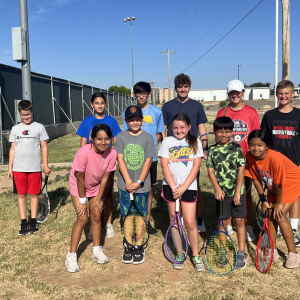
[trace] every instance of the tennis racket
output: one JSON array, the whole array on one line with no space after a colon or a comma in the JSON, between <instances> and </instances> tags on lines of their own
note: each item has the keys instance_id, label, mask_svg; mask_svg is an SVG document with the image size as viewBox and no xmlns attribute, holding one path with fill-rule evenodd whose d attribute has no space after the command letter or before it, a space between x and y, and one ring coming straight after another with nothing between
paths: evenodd
<instances>
[{"instance_id":1,"label":"tennis racket","mask_svg":"<svg viewBox=\"0 0 300 300\"><path fill-rule=\"evenodd\" d=\"M179 199L176 199L175 206L175 215L173 220L166 233L165 242L165 246L166 252L169 258L173 263L178 264L182 264L186 259L188 251L188 243L187 236L181 223L179 212Z\"/></svg>"},{"instance_id":2,"label":"tennis racket","mask_svg":"<svg viewBox=\"0 0 300 300\"><path fill-rule=\"evenodd\" d=\"M256 266L258 271L262 273L265 273L271 268L273 260L274 254L274 246L272 238L269 230L268 221L268 209L266 209L265 214L265 218L263 230L259 239L256 250Z\"/></svg>"},{"instance_id":3,"label":"tennis racket","mask_svg":"<svg viewBox=\"0 0 300 300\"><path fill-rule=\"evenodd\" d=\"M124 219L122 232L123 234L123 238L128 245L132 247L139 246L144 246L148 242L149 238L148 227L148 223L145 217L141 213L134 201L134 197L138 197L130 193L130 206Z\"/></svg>"},{"instance_id":4,"label":"tennis racket","mask_svg":"<svg viewBox=\"0 0 300 300\"><path fill-rule=\"evenodd\" d=\"M259 200L256 207L256 219L258 226L261 229L259 230L263 230L264 226L265 219L265 215L262 210L261 208L262 202L263 201Z\"/></svg>"},{"instance_id":5,"label":"tennis racket","mask_svg":"<svg viewBox=\"0 0 300 300\"><path fill-rule=\"evenodd\" d=\"M227 275L231 273L235 269L237 261L237 252L236 247L233 241L227 232L223 222L223 201L218 201L219 209L219 219L217 227L208 241L205 250L205 257L207 265L211 272L220 275Z\"/></svg>"},{"instance_id":6,"label":"tennis racket","mask_svg":"<svg viewBox=\"0 0 300 300\"><path fill-rule=\"evenodd\" d=\"M43 188L41 190L39 197L39 204L37 216L37 222L39 223L43 223L47 220L50 213L50 203L47 190L48 177L46 174ZM45 193L43 193L43 191L45 188Z\"/></svg>"}]
</instances>

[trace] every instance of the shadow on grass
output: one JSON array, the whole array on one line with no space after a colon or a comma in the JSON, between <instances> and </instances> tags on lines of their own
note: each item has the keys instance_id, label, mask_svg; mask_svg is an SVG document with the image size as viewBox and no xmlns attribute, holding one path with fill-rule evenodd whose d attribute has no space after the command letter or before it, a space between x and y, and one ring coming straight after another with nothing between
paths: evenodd
<instances>
[{"instance_id":1,"label":"shadow on grass","mask_svg":"<svg viewBox=\"0 0 300 300\"><path fill-rule=\"evenodd\" d=\"M55 220L57 219L58 215L59 209L67 204L66 202L68 197L70 196L69 190L67 188L63 187L60 187L55 190L48 193L49 198L50 202L50 214L55 215Z\"/></svg>"}]
</instances>

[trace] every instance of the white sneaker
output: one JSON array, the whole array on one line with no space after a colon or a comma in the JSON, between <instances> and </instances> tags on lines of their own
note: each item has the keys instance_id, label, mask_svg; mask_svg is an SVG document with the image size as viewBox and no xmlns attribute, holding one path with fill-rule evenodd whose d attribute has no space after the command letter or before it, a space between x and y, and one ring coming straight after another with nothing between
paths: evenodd
<instances>
[{"instance_id":1,"label":"white sneaker","mask_svg":"<svg viewBox=\"0 0 300 300\"><path fill-rule=\"evenodd\" d=\"M107 226L106 224L106 237L109 238L113 238L115 235L115 231L114 233L113 227L111 223L110 222Z\"/></svg>"},{"instance_id":2,"label":"white sneaker","mask_svg":"<svg viewBox=\"0 0 300 300\"><path fill-rule=\"evenodd\" d=\"M232 226L228 225L227 227L227 231L229 235L232 235L234 233L233 228Z\"/></svg>"},{"instance_id":3,"label":"white sneaker","mask_svg":"<svg viewBox=\"0 0 300 300\"><path fill-rule=\"evenodd\" d=\"M206 228L204 223L204 219L200 217L197 217L196 221L197 225L198 232L204 233L205 231L206 233Z\"/></svg>"},{"instance_id":4,"label":"white sneaker","mask_svg":"<svg viewBox=\"0 0 300 300\"><path fill-rule=\"evenodd\" d=\"M72 273L80 271L79 270L79 266L77 262L77 256L75 252L74 254L69 252L68 253L66 257L65 264L66 268L67 266L67 271Z\"/></svg>"},{"instance_id":5,"label":"white sneaker","mask_svg":"<svg viewBox=\"0 0 300 300\"><path fill-rule=\"evenodd\" d=\"M98 261L98 263L102 264L107 263L108 263L108 259L106 255L103 253L103 249L102 246L98 246L100 247L96 249L98 250L93 251L93 253L92 258Z\"/></svg>"},{"instance_id":6,"label":"white sneaker","mask_svg":"<svg viewBox=\"0 0 300 300\"><path fill-rule=\"evenodd\" d=\"M93 241L93 238L91 228L90 226L89 231L89 232L87 236L88 240Z\"/></svg>"},{"instance_id":7,"label":"white sneaker","mask_svg":"<svg viewBox=\"0 0 300 300\"><path fill-rule=\"evenodd\" d=\"M253 231L253 227L252 229L251 225L247 225L249 226L246 226L246 239L248 242L252 242L256 241L256 237Z\"/></svg>"}]
</instances>

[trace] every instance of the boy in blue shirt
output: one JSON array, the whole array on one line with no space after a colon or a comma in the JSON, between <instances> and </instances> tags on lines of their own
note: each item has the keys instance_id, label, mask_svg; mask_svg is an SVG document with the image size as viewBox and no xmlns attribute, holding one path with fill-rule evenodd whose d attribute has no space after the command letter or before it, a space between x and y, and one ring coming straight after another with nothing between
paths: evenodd
<instances>
[{"instance_id":1,"label":"boy in blue shirt","mask_svg":"<svg viewBox=\"0 0 300 300\"><path fill-rule=\"evenodd\" d=\"M143 115L143 121L141 129L152 135L154 141L156 153L158 152L158 145L162 140L164 136L164 124L162 112L159 108L148 103L147 102L147 98L151 96L151 87L149 83L145 82L139 82L134 85L133 91L135 96L137 100L137 105L142 109ZM151 188L149 193L148 210L148 214L146 218L149 223L149 234L156 234L157 230L150 225L150 220L152 204L153 196L153 190L152 186L156 183L157 175L157 157L154 157L150 168ZM128 126L125 120L125 110L123 116L123 129L124 131L128 129Z\"/></svg>"}]
</instances>

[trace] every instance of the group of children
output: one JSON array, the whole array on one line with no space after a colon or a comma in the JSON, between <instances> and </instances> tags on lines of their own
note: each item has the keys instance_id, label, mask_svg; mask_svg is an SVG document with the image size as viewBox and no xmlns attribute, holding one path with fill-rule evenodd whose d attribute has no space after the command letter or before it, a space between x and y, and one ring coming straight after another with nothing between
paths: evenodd
<instances>
[{"instance_id":1,"label":"group of children","mask_svg":"<svg viewBox=\"0 0 300 300\"><path fill-rule=\"evenodd\" d=\"M151 88L148 83L140 82L134 86L134 93L138 104L127 107L124 112L124 132L114 119L104 114L106 100L102 92L92 95L91 104L94 110L94 115L84 120L76 133L81 136L81 147L75 155L70 174L70 191L77 218L72 231L70 251L67 255L65 262L68 272L79 271L76 253L82 232L90 214L91 226L90 237L93 241L93 258L100 263L107 263L108 259L100 245L101 225L105 198L106 217L106 236L110 238L115 236L112 224L112 203L111 190L117 160L119 168L117 187L120 205L121 223L130 206L130 193L134 193L137 206L150 223L150 216L153 196L152 187L156 182L157 172L157 156L160 157L163 176L162 196L166 200L171 223L175 213L175 199L180 199L181 203L180 209L187 232L192 251L192 260L196 271L204 271L205 267L199 253L199 232L206 231L202 214L202 200L199 185L199 172L202 158L207 159L208 176L215 190L216 201L224 201L223 208L224 223L230 235L232 231L232 217L236 227L238 242L237 268L244 268L246 264L245 242L256 239L250 224L252 208L251 187L253 181L263 203L263 209L270 209L270 229L274 242L276 238L276 231L279 226L288 248L286 268L294 268L300 265L300 257L294 246L300 246L300 239L298 231L300 186L295 179L300 176L299 129L300 117L299 110L291 106L294 88L290 81L283 81L278 84L276 93L280 104L279 107L266 113L262 121L261 131L257 111L241 102L245 91L243 84L238 80L229 81L227 90L230 101L228 106L220 110L213 125L216 143L208 149L206 137L196 138L205 133L205 124L207 120L201 104L188 97L191 81L187 75L181 74L174 79L177 98L167 102L161 110L146 102L151 93ZM40 144L42 149L44 173L49 177L50 171L47 161L47 135L43 126L32 120L33 111L30 101L22 100L18 107L23 122L13 127L10 138L12 145L10 153L8 177L15 180L18 193L18 201L21 218L20 235L38 232L36 217L38 206L38 196L41 183L40 164L32 163L34 157L39 159ZM145 252L142 246L131 247L123 242L124 252L122 259L124 263L141 264L145 259ZM26 193L31 194L31 223L27 225L26 214ZM268 203L264 196L262 182L268 187ZM185 265L176 263L172 266L176 269L182 269ZM156 234L157 230L150 225L149 234ZM279 259L279 254L275 249L274 260ZM290 212L290 223L285 217ZM161 146L158 152L158 146L161 141Z\"/></svg>"}]
</instances>

